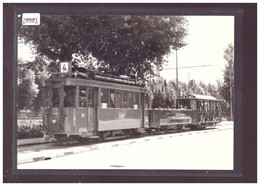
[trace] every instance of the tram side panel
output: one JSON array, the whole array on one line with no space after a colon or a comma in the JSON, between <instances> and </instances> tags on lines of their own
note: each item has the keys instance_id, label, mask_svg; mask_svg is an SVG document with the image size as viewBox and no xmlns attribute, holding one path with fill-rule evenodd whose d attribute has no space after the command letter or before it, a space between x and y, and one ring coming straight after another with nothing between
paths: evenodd
<instances>
[{"instance_id":1,"label":"tram side panel","mask_svg":"<svg viewBox=\"0 0 260 186\"><path fill-rule=\"evenodd\" d=\"M170 109L150 109L148 110L149 114L149 125L150 129L158 129L162 128L169 129L181 128L184 126L192 124L194 119L194 111L190 110Z\"/></svg>"},{"instance_id":2,"label":"tram side panel","mask_svg":"<svg viewBox=\"0 0 260 186\"><path fill-rule=\"evenodd\" d=\"M100 88L100 94L98 114L98 132L109 131L136 129L141 128L143 124L143 103L142 99L143 93L137 92L132 91L131 87L127 90L120 90L118 86L118 89L104 88Z\"/></svg>"},{"instance_id":3,"label":"tram side panel","mask_svg":"<svg viewBox=\"0 0 260 186\"><path fill-rule=\"evenodd\" d=\"M98 131L103 131L120 130L129 129L140 128L141 126L141 111L140 109L136 109L116 108L110 108L106 109L100 108L99 111L99 122Z\"/></svg>"}]
</instances>

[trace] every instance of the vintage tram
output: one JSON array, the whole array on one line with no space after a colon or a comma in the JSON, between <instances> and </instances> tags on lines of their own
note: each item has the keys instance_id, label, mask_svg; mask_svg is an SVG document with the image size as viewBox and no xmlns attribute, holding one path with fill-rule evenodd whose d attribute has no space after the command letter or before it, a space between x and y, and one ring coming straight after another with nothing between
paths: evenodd
<instances>
[{"instance_id":1,"label":"vintage tram","mask_svg":"<svg viewBox=\"0 0 260 186\"><path fill-rule=\"evenodd\" d=\"M215 125L221 122L221 101L211 96L190 94L184 97L185 98L180 98L176 100L176 109L160 109L162 108L149 109L149 130L155 129L156 130L180 129L184 127L188 127L192 129L201 129L205 128L209 126Z\"/></svg>"},{"instance_id":2,"label":"vintage tram","mask_svg":"<svg viewBox=\"0 0 260 186\"><path fill-rule=\"evenodd\" d=\"M145 118L147 118L148 98L147 90L142 86L142 82L135 80L104 74L94 71L81 72L68 70L64 72L56 74L54 77L45 81L45 98L46 108L44 114L44 128L45 126L47 136L53 135L57 139L72 137L93 138L104 138L110 136L125 135L127 136L135 134L139 130L145 127Z\"/></svg>"},{"instance_id":3,"label":"vintage tram","mask_svg":"<svg viewBox=\"0 0 260 186\"><path fill-rule=\"evenodd\" d=\"M190 109L192 114L192 119L191 123L188 127L195 128L204 128L208 126L215 125L221 122L222 115L221 114L221 100L219 100L212 96L191 94L187 96L187 98L178 99L177 102L177 108L182 109Z\"/></svg>"},{"instance_id":4,"label":"vintage tram","mask_svg":"<svg viewBox=\"0 0 260 186\"><path fill-rule=\"evenodd\" d=\"M71 138L79 140L86 138L95 138L104 139L108 137L125 136L131 136L143 132L159 131L164 130L180 129L184 127L189 127L193 129L202 128L219 123L221 120L221 106L220 101L211 96L199 95L190 95L176 100L176 108L172 109L154 108L150 108L148 90L144 88L143 83L137 80L124 77L108 75L95 71L84 69L71 69L70 62L60 63L61 72L55 74L45 82L45 109L43 119L46 134L46 138L53 137L56 139L69 139Z\"/></svg>"}]
</instances>

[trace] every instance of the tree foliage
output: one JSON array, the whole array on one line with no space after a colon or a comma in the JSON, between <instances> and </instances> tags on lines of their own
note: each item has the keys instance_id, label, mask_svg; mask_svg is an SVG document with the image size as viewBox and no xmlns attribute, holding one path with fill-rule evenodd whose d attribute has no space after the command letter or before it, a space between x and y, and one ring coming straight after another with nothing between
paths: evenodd
<instances>
[{"instance_id":1,"label":"tree foliage","mask_svg":"<svg viewBox=\"0 0 260 186\"><path fill-rule=\"evenodd\" d=\"M27 109L31 109L32 108L36 110L40 110L42 108L44 99L43 96L43 84L44 80L48 78L48 72L49 72L47 63L46 62L43 57L36 57L34 61L30 62L26 61L22 61L20 58L18 61L18 93L19 97L18 98L19 102L18 107L19 110Z\"/></svg>"},{"instance_id":2,"label":"tree foliage","mask_svg":"<svg viewBox=\"0 0 260 186\"><path fill-rule=\"evenodd\" d=\"M32 42L36 47L38 53L47 57L54 61L58 59L63 61L72 60L72 54L80 51L86 58L90 55L94 57L100 62L102 62L110 68L119 67L119 73L129 75L137 74L138 76L143 78L144 73L151 70L151 64L161 67L164 61L163 56L169 53L171 48L177 49L185 46L184 38L187 34L186 27L187 20L183 17L179 16L65 16L41 15L41 25L36 27L26 26L19 25L19 37L24 39L27 42Z\"/></svg>"},{"instance_id":3,"label":"tree foliage","mask_svg":"<svg viewBox=\"0 0 260 186\"><path fill-rule=\"evenodd\" d=\"M231 121L233 119L234 107L233 107L234 89L234 48L232 44L229 44L227 48L225 49L224 54L223 56L226 61L225 69L223 71L224 75L224 79L223 82L219 82L219 92L220 94L228 105L228 109L230 113L231 117Z\"/></svg>"},{"instance_id":4,"label":"tree foliage","mask_svg":"<svg viewBox=\"0 0 260 186\"><path fill-rule=\"evenodd\" d=\"M197 82L194 81L194 86L192 87L190 87L190 93L195 94L210 95L218 99L221 99L221 95L220 97L218 90L218 87L214 85L209 83L210 84L205 84L205 83L201 81L197 83Z\"/></svg>"},{"instance_id":5,"label":"tree foliage","mask_svg":"<svg viewBox=\"0 0 260 186\"><path fill-rule=\"evenodd\" d=\"M223 56L227 63L226 63L224 71L223 69L224 77L224 81L221 83L220 88L219 90L221 95L226 101L230 103L230 100L233 96L234 95L230 96L231 91L229 91L234 89L234 74L233 70L234 66L234 48L232 44L229 44L227 48L226 48L224 52L224 56Z\"/></svg>"},{"instance_id":6,"label":"tree foliage","mask_svg":"<svg viewBox=\"0 0 260 186\"><path fill-rule=\"evenodd\" d=\"M218 87L214 85L210 84L206 84L203 82L194 83L194 85L192 88L189 84L179 81L178 84L178 88L179 90L177 94L176 80L172 80L168 82L162 78L157 76L156 80L152 80L149 85L149 87L152 91L152 99L153 97L152 103L152 107L157 108L161 108L159 107L166 108L172 108L176 106L176 100L178 97L181 98L185 98L187 95L192 94L199 94L210 95L218 99L222 99L220 93L219 95Z\"/></svg>"},{"instance_id":7,"label":"tree foliage","mask_svg":"<svg viewBox=\"0 0 260 186\"><path fill-rule=\"evenodd\" d=\"M23 66L18 66L18 104L19 102L18 107L20 109L28 109L32 104L35 97L36 97L39 90L37 85L35 82L35 76L34 71Z\"/></svg>"}]
</instances>

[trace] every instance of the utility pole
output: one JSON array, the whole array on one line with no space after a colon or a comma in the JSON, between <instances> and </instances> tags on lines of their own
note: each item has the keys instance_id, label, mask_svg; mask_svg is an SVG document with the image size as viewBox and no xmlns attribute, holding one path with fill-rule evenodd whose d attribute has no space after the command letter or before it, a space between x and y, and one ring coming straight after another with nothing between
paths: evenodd
<instances>
[{"instance_id":1,"label":"utility pole","mask_svg":"<svg viewBox=\"0 0 260 186\"><path fill-rule=\"evenodd\" d=\"M188 74L188 94L190 94L190 84L189 86L190 82L190 71Z\"/></svg>"},{"instance_id":2,"label":"utility pole","mask_svg":"<svg viewBox=\"0 0 260 186\"><path fill-rule=\"evenodd\" d=\"M176 51L176 88L177 98L179 98L179 94L178 83L178 63L177 52L177 48Z\"/></svg>"},{"instance_id":3,"label":"utility pole","mask_svg":"<svg viewBox=\"0 0 260 186\"><path fill-rule=\"evenodd\" d=\"M232 78L233 80L232 73L232 68L233 70L232 65L232 60L230 63L230 120L233 121L233 98L232 91L233 93L232 88Z\"/></svg>"}]
</instances>

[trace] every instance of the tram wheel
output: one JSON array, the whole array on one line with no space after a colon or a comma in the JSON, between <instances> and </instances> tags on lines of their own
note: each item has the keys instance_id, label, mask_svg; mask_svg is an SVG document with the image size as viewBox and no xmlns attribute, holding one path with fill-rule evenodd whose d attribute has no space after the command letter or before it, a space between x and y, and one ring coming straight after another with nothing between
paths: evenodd
<instances>
[{"instance_id":1,"label":"tram wheel","mask_svg":"<svg viewBox=\"0 0 260 186\"><path fill-rule=\"evenodd\" d=\"M89 142L89 139L88 138L84 138L79 136L77 139L78 142L81 143L85 143Z\"/></svg>"},{"instance_id":2,"label":"tram wheel","mask_svg":"<svg viewBox=\"0 0 260 186\"><path fill-rule=\"evenodd\" d=\"M199 130L199 128L198 127L194 125L191 125L189 126L191 130Z\"/></svg>"}]
</instances>

